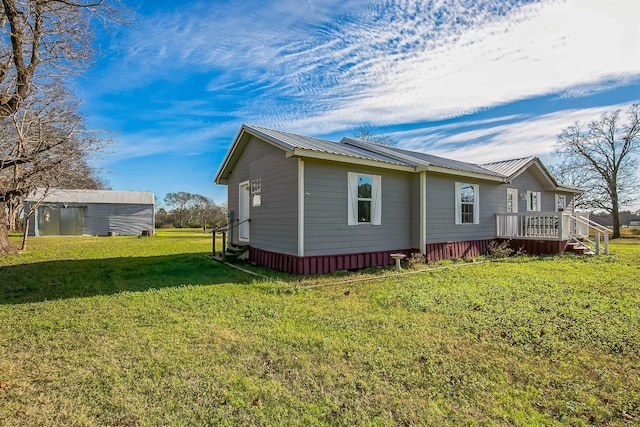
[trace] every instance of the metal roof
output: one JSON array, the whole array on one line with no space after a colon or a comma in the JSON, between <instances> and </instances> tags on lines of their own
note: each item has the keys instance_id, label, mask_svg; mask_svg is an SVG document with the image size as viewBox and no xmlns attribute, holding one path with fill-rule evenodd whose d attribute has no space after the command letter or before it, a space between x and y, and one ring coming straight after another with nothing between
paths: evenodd
<instances>
[{"instance_id":1,"label":"metal roof","mask_svg":"<svg viewBox=\"0 0 640 427\"><path fill-rule=\"evenodd\" d=\"M290 156L323 158L330 160L375 165L394 168L415 172L429 170L457 175L504 182L515 177L534 164L551 186L556 188L557 184L549 172L536 157L528 157L481 164L474 164L433 155L351 138L344 138L339 142L250 125L243 124L215 178L215 183L224 183L243 149L249 139L247 135L258 137L288 152Z\"/></svg>"},{"instance_id":2,"label":"metal roof","mask_svg":"<svg viewBox=\"0 0 640 427\"><path fill-rule=\"evenodd\" d=\"M504 176L509 177L517 173L521 170L529 165L533 160L534 162L535 157L531 156L529 157L506 160L489 163L480 165L480 166L493 172Z\"/></svg>"},{"instance_id":3,"label":"metal roof","mask_svg":"<svg viewBox=\"0 0 640 427\"><path fill-rule=\"evenodd\" d=\"M391 154L396 153L401 155L406 159L408 158L413 160L414 164L427 167L433 166L465 172L469 172L487 175L503 177L503 175L478 165L437 156L425 153L403 149L391 146L387 146L366 141L347 138L342 139L347 144L351 142L356 143L361 147L369 146L371 149L382 150Z\"/></svg>"},{"instance_id":4,"label":"metal roof","mask_svg":"<svg viewBox=\"0 0 640 427\"><path fill-rule=\"evenodd\" d=\"M43 200L45 189L39 188L25 197L25 201L32 202L36 202L41 201L51 203L81 203L104 204L139 204L154 205L154 193L150 192L119 191L105 190L64 189L49 189Z\"/></svg>"},{"instance_id":5,"label":"metal roof","mask_svg":"<svg viewBox=\"0 0 640 427\"><path fill-rule=\"evenodd\" d=\"M256 126L244 125L243 127L251 132L267 138L273 142L280 145L285 149L290 150L299 149L344 156L367 160L378 161L406 166L413 166L412 164L392 157L362 149L349 145L328 140L290 133Z\"/></svg>"}]
</instances>

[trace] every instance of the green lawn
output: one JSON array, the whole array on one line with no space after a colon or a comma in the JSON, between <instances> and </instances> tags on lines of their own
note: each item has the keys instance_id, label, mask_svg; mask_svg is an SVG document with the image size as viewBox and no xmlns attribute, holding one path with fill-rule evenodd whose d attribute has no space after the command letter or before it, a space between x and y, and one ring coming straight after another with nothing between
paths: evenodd
<instances>
[{"instance_id":1,"label":"green lawn","mask_svg":"<svg viewBox=\"0 0 640 427\"><path fill-rule=\"evenodd\" d=\"M150 238L30 238L29 253L0 259L0 426L57 426L354 425L638 425L640 421L640 241L622 240L611 244L611 256L528 258L460 266L395 277L389 269L303 280L278 274L278 281L261 280L208 259L211 235L171 230ZM372 280L330 285L354 277Z\"/></svg>"}]
</instances>

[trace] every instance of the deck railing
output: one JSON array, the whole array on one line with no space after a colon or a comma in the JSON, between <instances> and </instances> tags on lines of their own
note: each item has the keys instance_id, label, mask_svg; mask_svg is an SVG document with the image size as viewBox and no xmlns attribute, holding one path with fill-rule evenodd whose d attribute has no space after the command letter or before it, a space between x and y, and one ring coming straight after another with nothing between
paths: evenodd
<instances>
[{"instance_id":1,"label":"deck railing","mask_svg":"<svg viewBox=\"0 0 640 427\"><path fill-rule=\"evenodd\" d=\"M246 219L240 222L239 219L234 219L228 223L212 230L212 256L215 258L217 254L216 247L216 234L221 232L222 238L222 244L220 254L222 261L224 262L226 257L226 253L228 246L231 242L227 242L227 234L233 229L238 227L242 224L246 223L250 221L250 219Z\"/></svg>"},{"instance_id":2,"label":"deck railing","mask_svg":"<svg viewBox=\"0 0 640 427\"><path fill-rule=\"evenodd\" d=\"M575 242L587 242L593 245L592 249L599 255L600 251L601 241L604 237L604 254L608 253L609 230L590 220L588 214L568 212L528 212L524 213L496 213L496 229L498 238L513 239L558 240L565 240ZM593 232L594 241L590 240L590 232Z\"/></svg>"},{"instance_id":3,"label":"deck railing","mask_svg":"<svg viewBox=\"0 0 640 427\"><path fill-rule=\"evenodd\" d=\"M564 215L560 212L529 212L525 213L496 213L497 225L497 238L525 239L564 240L568 239L569 224Z\"/></svg>"}]
</instances>

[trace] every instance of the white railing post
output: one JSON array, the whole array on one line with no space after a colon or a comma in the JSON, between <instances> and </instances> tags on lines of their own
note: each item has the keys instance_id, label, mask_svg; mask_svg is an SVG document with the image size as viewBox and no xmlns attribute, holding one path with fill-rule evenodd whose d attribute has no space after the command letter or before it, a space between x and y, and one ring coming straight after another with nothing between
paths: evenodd
<instances>
[{"instance_id":1,"label":"white railing post","mask_svg":"<svg viewBox=\"0 0 640 427\"><path fill-rule=\"evenodd\" d=\"M596 230L595 235L595 249L596 255L600 255L600 231Z\"/></svg>"},{"instance_id":2,"label":"white railing post","mask_svg":"<svg viewBox=\"0 0 640 427\"><path fill-rule=\"evenodd\" d=\"M564 227L564 216L561 212L558 217L558 240L563 240L564 232L563 233Z\"/></svg>"}]
</instances>

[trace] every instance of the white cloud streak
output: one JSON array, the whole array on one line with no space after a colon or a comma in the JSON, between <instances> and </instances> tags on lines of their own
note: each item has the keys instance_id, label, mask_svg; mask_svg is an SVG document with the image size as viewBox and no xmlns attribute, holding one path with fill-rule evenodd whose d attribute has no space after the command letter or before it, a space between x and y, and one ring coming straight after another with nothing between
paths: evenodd
<instances>
[{"instance_id":1,"label":"white cloud streak","mask_svg":"<svg viewBox=\"0 0 640 427\"><path fill-rule=\"evenodd\" d=\"M627 111L631 104L620 104L603 107L588 108L577 110L565 110L530 118L523 121L486 127L468 131L456 132L456 128L464 128L478 123L462 122L455 125L456 127L443 129L438 127L422 129L423 135L415 131L409 133L397 132L392 136L400 141L401 147L477 164L535 155L546 159L550 163L555 163L552 154L556 147L557 135L565 128L577 122L584 123L599 119L603 113L616 110Z\"/></svg>"},{"instance_id":2,"label":"white cloud streak","mask_svg":"<svg viewBox=\"0 0 640 427\"><path fill-rule=\"evenodd\" d=\"M409 124L466 115L482 109L545 94L560 94L571 97L602 88L603 82L621 84L640 77L640 28L635 21L640 14L640 2L628 0L543 0L536 2L521 0L396 0L374 3L363 0L272 1L204 2L144 18L121 44L129 47L117 71L111 73L111 90L144 85L153 80L189 79L191 73L209 73L208 91L211 97L228 96L241 101L226 113L247 122L309 134L324 134L343 131L367 122L377 125ZM466 158L466 154L488 159L505 146L514 152L549 152L557 131L570 123L568 112L560 112L558 121L544 116L523 123L495 125L489 129L464 132L455 137L443 128L415 137L448 157ZM176 149L159 147L164 137L133 135L126 140L149 140L129 154ZM182 103L183 116L200 117L209 100ZM455 145L469 145L469 141L479 141L475 147L456 150ZM168 108L159 116L171 118L175 110ZM215 133L235 134L224 127ZM398 137L410 147L415 143ZM549 132L540 129L550 125Z\"/></svg>"}]
</instances>

